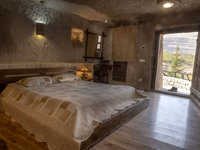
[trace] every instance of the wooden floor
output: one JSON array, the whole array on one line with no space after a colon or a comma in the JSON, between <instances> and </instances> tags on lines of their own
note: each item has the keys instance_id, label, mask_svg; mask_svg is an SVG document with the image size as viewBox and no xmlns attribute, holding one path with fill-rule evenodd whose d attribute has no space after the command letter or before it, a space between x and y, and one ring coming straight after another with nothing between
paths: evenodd
<instances>
[{"instance_id":1,"label":"wooden floor","mask_svg":"<svg viewBox=\"0 0 200 150\"><path fill-rule=\"evenodd\" d=\"M150 104L149 108L144 111L109 136L95 146L90 149L93 150L149 150L153 149L170 150L188 149L191 150L200 150L200 111L194 103L190 100L186 98L172 96L163 94L154 93L147 93L150 97ZM0 138L7 142L8 150L46 150L48 149L45 143L40 143L35 140L33 136L26 133L20 126L15 123L10 122L9 118L1 113L0 116ZM1 143L0 144L0 150L2 150Z\"/></svg>"},{"instance_id":2,"label":"wooden floor","mask_svg":"<svg viewBox=\"0 0 200 150\"><path fill-rule=\"evenodd\" d=\"M200 150L200 111L194 103L190 100L186 98L172 96L163 94L153 93L147 93L150 97L150 105L148 109L141 113L123 126L119 129L92 148L90 149L93 150L149 150L153 149L170 150L188 149L191 150Z\"/></svg>"},{"instance_id":3,"label":"wooden floor","mask_svg":"<svg viewBox=\"0 0 200 150\"><path fill-rule=\"evenodd\" d=\"M27 133L21 126L16 123L12 122L9 117L7 117L4 113L0 112L0 150L48 150L46 143L41 143L36 141L34 136ZM4 142L6 143L3 143Z\"/></svg>"}]
</instances>

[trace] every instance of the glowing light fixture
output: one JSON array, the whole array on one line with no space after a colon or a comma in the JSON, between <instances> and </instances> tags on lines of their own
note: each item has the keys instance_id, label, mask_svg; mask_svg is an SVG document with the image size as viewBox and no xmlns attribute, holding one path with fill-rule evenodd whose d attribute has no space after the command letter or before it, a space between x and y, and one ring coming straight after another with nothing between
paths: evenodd
<instances>
[{"instance_id":1,"label":"glowing light fixture","mask_svg":"<svg viewBox=\"0 0 200 150\"><path fill-rule=\"evenodd\" d=\"M109 22L107 21L109 20L105 20L105 23Z\"/></svg>"},{"instance_id":2,"label":"glowing light fixture","mask_svg":"<svg viewBox=\"0 0 200 150\"><path fill-rule=\"evenodd\" d=\"M90 72L88 68L84 67L82 68L81 68L80 72L82 72L81 77L83 80L88 78L88 72Z\"/></svg>"},{"instance_id":3,"label":"glowing light fixture","mask_svg":"<svg viewBox=\"0 0 200 150\"><path fill-rule=\"evenodd\" d=\"M169 2L162 5L164 6L162 7L166 8L170 8L174 6L174 4Z\"/></svg>"},{"instance_id":4,"label":"glowing light fixture","mask_svg":"<svg viewBox=\"0 0 200 150\"><path fill-rule=\"evenodd\" d=\"M165 9L172 8L174 6L179 4L180 0L157 0L157 3L160 8L167 8Z\"/></svg>"},{"instance_id":5,"label":"glowing light fixture","mask_svg":"<svg viewBox=\"0 0 200 150\"><path fill-rule=\"evenodd\" d=\"M82 80L90 80L90 82L93 78L93 74L87 67L83 67L78 71L76 71L76 74L79 78L80 76Z\"/></svg>"}]
</instances>

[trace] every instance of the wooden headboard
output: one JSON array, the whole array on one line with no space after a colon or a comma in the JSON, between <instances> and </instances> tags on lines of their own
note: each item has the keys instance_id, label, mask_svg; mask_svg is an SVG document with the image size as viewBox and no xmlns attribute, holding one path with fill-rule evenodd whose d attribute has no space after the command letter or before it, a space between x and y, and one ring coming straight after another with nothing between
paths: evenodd
<instances>
[{"instance_id":1,"label":"wooden headboard","mask_svg":"<svg viewBox=\"0 0 200 150\"><path fill-rule=\"evenodd\" d=\"M36 76L52 76L63 73L74 73L75 75L76 71L78 71L83 67L87 67L92 73L93 75L93 64L91 63L72 63L54 62L30 62L26 63L10 63L8 64L0 63L0 92L4 89L7 84L11 83L16 82L24 78Z\"/></svg>"},{"instance_id":2,"label":"wooden headboard","mask_svg":"<svg viewBox=\"0 0 200 150\"><path fill-rule=\"evenodd\" d=\"M40 76L52 76L63 73L75 73L76 71L76 67L57 67L53 68L37 68L19 69L1 69L0 72L0 91L1 91L5 88L7 84L19 81L20 80L27 77Z\"/></svg>"}]
</instances>

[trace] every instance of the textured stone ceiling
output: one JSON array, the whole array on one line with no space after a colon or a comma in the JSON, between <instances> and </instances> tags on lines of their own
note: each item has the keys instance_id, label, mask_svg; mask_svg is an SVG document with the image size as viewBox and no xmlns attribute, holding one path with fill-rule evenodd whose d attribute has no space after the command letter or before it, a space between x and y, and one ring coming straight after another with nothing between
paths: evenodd
<instances>
[{"instance_id":1,"label":"textured stone ceiling","mask_svg":"<svg viewBox=\"0 0 200 150\"><path fill-rule=\"evenodd\" d=\"M86 5L98 11L103 14L105 14L109 17L110 17L112 21L134 20L137 16L138 17L150 15L163 14L177 11L181 12L182 11L188 11L192 9L200 9L200 0L180 0L180 4L177 6L173 8L167 10L163 10L157 7L157 0L64 0L71 2L79 4Z\"/></svg>"},{"instance_id":2,"label":"textured stone ceiling","mask_svg":"<svg viewBox=\"0 0 200 150\"><path fill-rule=\"evenodd\" d=\"M177 11L180 12L190 11L194 9L200 9L200 0L180 0L180 4L171 9L162 9L157 6L157 0L4 0L0 0L0 4L2 3L6 6L9 2L13 4L20 4L21 9L25 9L24 10L27 14L32 15L31 18L35 18L38 16L44 16L43 18L47 17L51 18L56 16L50 15L51 13L47 11L49 11L68 12L74 14L91 21L98 21L103 22L106 20L108 20L110 24L111 22L115 23L122 22L132 22L137 21L139 17L151 16L156 15L160 15L175 12ZM38 17L41 18L43 17Z\"/></svg>"},{"instance_id":3,"label":"textured stone ceiling","mask_svg":"<svg viewBox=\"0 0 200 150\"><path fill-rule=\"evenodd\" d=\"M43 6L47 8L50 8L59 11L64 12L68 12L72 14L74 14L91 21L97 21L104 22L105 20L109 20L109 17L105 14L103 14L96 10L86 5L79 4L70 2L64 0L29 0L36 2L38 5ZM42 3L40 2L42 1Z\"/></svg>"}]
</instances>

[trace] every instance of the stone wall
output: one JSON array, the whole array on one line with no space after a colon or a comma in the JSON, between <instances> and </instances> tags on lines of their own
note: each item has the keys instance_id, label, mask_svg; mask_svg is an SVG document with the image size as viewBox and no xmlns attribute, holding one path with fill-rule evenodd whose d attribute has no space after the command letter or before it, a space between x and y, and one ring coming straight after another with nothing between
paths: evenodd
<instances>
[{"instance_id":1,"label":"stone wall","mask_svg":"<svg viewBox=\"0 0 200 150\"><path fill-rule=\"evenodd\" d=\"M146 23L145 25L143 24L138 25L137 37L136 42L136 50L135 61L133 62L128 62L127 71L126 82L122 82L114 81L112 79L112 71L110 71L109 78L110 83L117 84L123 84L132 86L138 89L145 90L143 89L148 90L150 89L151 75L151 65L152 57L151 59L153 46L154 32L154 25L153 18L146 18ZM107 48L107 57L112 59L112 41L109 42L111 43ZM112 36L112 29L108 29L107 33L109 33L108 35ZM144 59L146 61L144 62L140 62L140 59ZM111 39L113 38L109 38L107 39Z\"/></svg>"},{"instance_id":2,"label":"stone wall","mask_svg":"<svg viewBox=\"0 0 200 150\"><path fill-rule=\"evenodd\" d=\"M179 89L188 90L190 90L191 86L191 82L187 80L184 80L179 78L169 77L163 76L163 85L166 86L175 87Z\"/></svg>"},{"instance_id":3,"label":"stone wall","mask_svg":"<svg viewBox=\"0 0 200 150\"><path fill-rule=\"evenodd\" d=\"M125 83L121 82L112 81L112 70L110 73L110 82L112 83L119 84L123 84L130 85L142 90L151 90L151 85L153 81L152 80L152 74L154 70L153 70L155 66L154 62L155 50L155 35L156 31L161 30L166 28L170 28L188 26L192 26L200 24L199 10L194 10L194 11L179 13L174 13L161 16L143 18L144 21L145 19L145 24L139 24L138 29L137 41L136 46L136 61L134 62L129 62L128 65L127 76L127 80ZM110 56L108 57L112 58L112 45L109 45L109 48L108 48ZM140 59L145 59L145 62L140 62ZM110 33L112 33L112 29L110 29Z\"/></svg>"},{"instance_id":4,"label":"stone wall","mask_svg":"<svg viewBox=\"0 0 200 150\"><path fill-rule=\"evenodd\" d=\"M105 31L107 36L105 39L104 50L104 58L112 61L112 29L103 24L88 21L80 17L67 13L60 12L43 6L38 1L16 0L0 0L0 63L17 62L84 62L83 58L85 50L85 44L74 44L71 40L71 28L74 27L86 30L87 27L92 32L100 33ZM169 14L164 16L150 17L144 17L143 19L146 23L139 24L138 28L136 50L136 58L135 62L128 62L127 79L126 83L120 82L112 81L112 70L110 73L110 82L113 83L130 85L142 90L151 90L153 64L155 37L155 31L165 28L189 26L200 24L199 10L195 11ZM39 21L46 23L46 37L39 37L35 35L35 22ZM144 59L146 62L140 62L140 59ZM93 60L88 60L88 62L93 62ZM197 91L200 91L199 87Z\"/></svg>"},{"instance_id":5,"label":"stone wall","mask_svg":"<svg viewBox=\"0 0 200 150\"><path fill-rule=\"evenodd\" d=\"M0 3L0 63L17 62L80 62L84 61L83 57L85 53L85 40L82 44L73 43L71 40L71 27L79 28L85 31L88 28L92 32L101 33L105 30L105 26L99 23L90 22L78 16L73 15L68 13L64 13L54 10L50 8L46 8L43 4L35 1L19 0L1 0ZM45 24L45 29L46 33L45 37L37 36L35 33L35 22L41 22Z\"/></svg>"}]
</instances>

